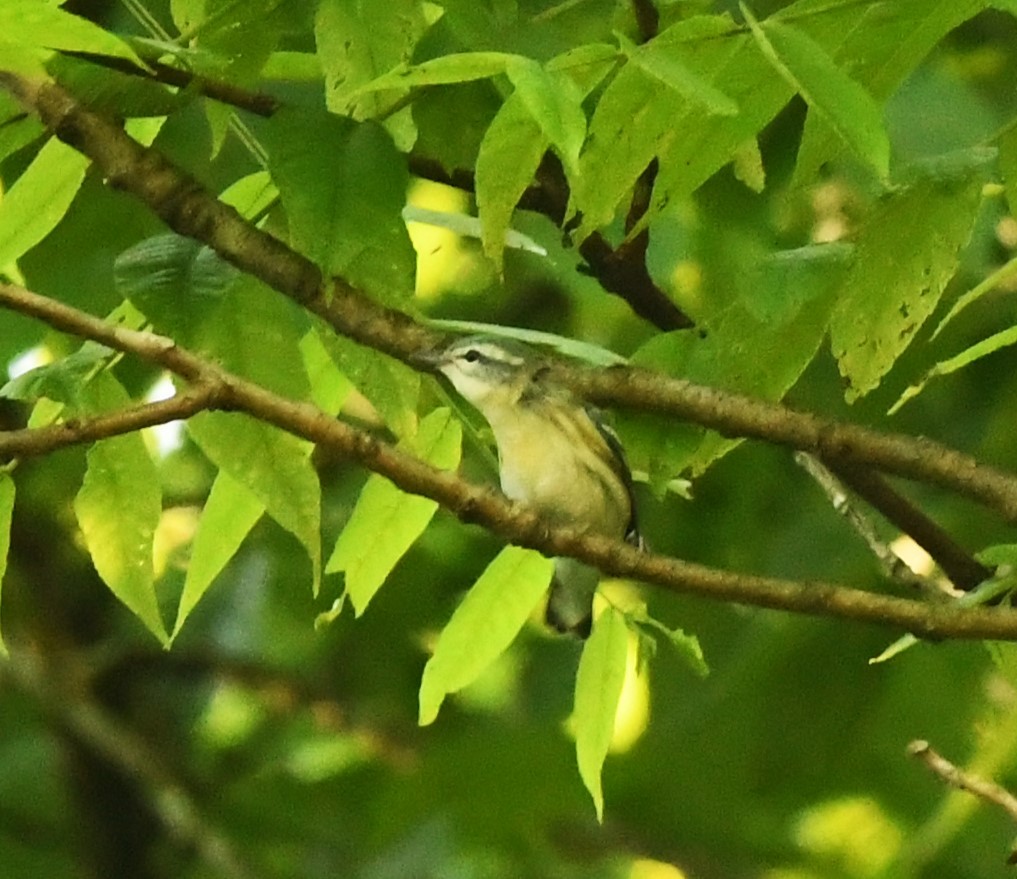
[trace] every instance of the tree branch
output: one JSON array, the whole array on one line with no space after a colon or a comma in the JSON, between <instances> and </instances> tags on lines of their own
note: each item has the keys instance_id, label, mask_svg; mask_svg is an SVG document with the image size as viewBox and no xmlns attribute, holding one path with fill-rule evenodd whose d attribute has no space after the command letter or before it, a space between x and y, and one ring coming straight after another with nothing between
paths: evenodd
<instances>
[{"instance_id":1,"label":"tree branch","mask_svg":"<svg viewBox=\"0 0 1017 879\"><path fill-rule=\"evenodd\" d=\"M168 399L126 408L115 412L89 418L74 418L44 427L0 432L0 462L42 455L70 445L93 442L169 422L186 419L206 409L218 408L215 401L219 390L215 386L199 384ZM0 301L5 301L7 288L0 284Z\"/></svg>"},{"instance_id":2,"label":"tree branch","mask_svg":"<svg viewBox=\"0 0 1017 879\"><path fill-rule=\"evenodd\" d=\"M920 637L1017 640L1017 611L1006 608L963 608L948 604L931 605L818 581L796 581L726 572L672 558L643 552L624 542L582 532L575 528L551 526L536 510L511 502L493 488L479 486L403 453L374 436L333 419L311 404L287 399L229 372L157 335L114 326L71 307L11 285L0 285L0 304L43 320L57 329L148 360L216 391L208 399L214 407L241 411L305 439L327 447L384 476L406 492L431 497L466 522L479 523L506 541L535 549L549 556L568 555L586 561L609 575L632 578L677 592L718 600L900 627ZM24 448L8 443L7 454L24 456L29 448L27 437ZM64 444L87 441L69 430L63 434Z\"/></svg>"},{"instance_id":3,"label":"tree branch","mask_svg":"<svg viewBox=\"0 0 1017 879\"><path fill-rule=\"evenodd\" d=\"M230 263L261 280L329 323L338 333L409 363L413 353L441 342L441 337L401 312L376 304L340 277L326 285L317 266L277 239L246 222L236 210L222 203L156 151L134 142L119 126L81 107L65 90L51 83L36 83L12 74L0 74L0 83L31 108L62 139L89 157L113 186L133 193L178 233L205 243ZM755 438L815 454L831 465L867 464L894 474L944 487L982 502L1012 522L1017 522L1017 477L979 463L976 459L927 439L888 434L854 425L839 423L772 403L635 368L600 370L570 368L558 367L559 379L594 404L650 411L698 423L729 436Z\"/></svg>"}]
</instances>

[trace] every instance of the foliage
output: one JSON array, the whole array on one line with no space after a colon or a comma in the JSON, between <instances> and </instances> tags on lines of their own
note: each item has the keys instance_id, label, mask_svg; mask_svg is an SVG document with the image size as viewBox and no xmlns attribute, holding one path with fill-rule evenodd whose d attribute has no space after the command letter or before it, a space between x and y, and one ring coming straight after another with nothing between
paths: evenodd
<instances>
[{"instance_id":1,"label":"foliage","mask_svg":"<svg viewBox=\"0 0 1017 879\"><path fill-rule=\"evenodd\" d=\"M927 643L893 630L702 601L624 580L604 580L592 635L583 645L543 631L539 607L552 571L546 557L454 522L433 495L495 477L486 428L439 384L411 368L412 336L394 309L431 328L488 325L613 370L623 361L734 394L732 406L781 402L901 435L929 435L1007 473L1017 466L1013 442L1017 169L1016 6L987 0L799 0L731 4L704 0L388 0L126 0L122 3L7 0L0 10L0 270L6 280L0 354L11 378L0 391L0 804L0 860L14 876L384 876L853 877L996 875L1013 831L1003 817L939 788L903 755L916 735L985 776L1017 782L1015 674L1011 644ZM795 610L833 614L829 580L859 595L900 590L781 445L794 445L769 407L751 432L632 407L614 417L636 477L641 525L654 552L690 560L723 599L729 571L817 584ZM1012 537L994 512L964 505L931 478L906 494L952 538L882 508L875 543L932 542L948 575L957 556L995 580L949 606L928 598L929 620L989 599L1009 604ZM49 80L155 152L98 156L71 116L48 119L31 89ZM99 341L79 324L30 321L21 286L105 321L119 331ZM306 258L320 290L294 284L264 232ZM452 511L501 535L512 533L471 493ZM207 221L202 192L213 192L245 226ZM117 431L117 418L179 404L189 410ZM349 427L344 455L320 437L318 417ZM202 370L171 366L180 351L198 355ZM229 394L250 381L261 410ZM677 476L694 479L691 502L672 491ZM448 216L443 228L404 219L427 216ZM95 423L112 431L83 442Z\"/></svg>"}]
</instances>

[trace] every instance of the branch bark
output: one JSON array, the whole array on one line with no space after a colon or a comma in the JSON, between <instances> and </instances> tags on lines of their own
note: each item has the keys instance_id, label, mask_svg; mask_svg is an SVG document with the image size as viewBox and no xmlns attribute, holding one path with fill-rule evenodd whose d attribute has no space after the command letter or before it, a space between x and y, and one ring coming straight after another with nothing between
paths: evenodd
<instances>
[{"instance_id":1,"label":"branch bark","mask_svg":"<svg viewBox=\"0 0 1017 879\"><path fill-rule=\"evenodd\" d=\"M58 136L90 158L114 187L133 193L178 233L205 243L227 261L260 279L321 318L343 335L409 363L413 353L441 342L442 338L404 313L374 303L340 277L326 283L317 267L280 241L246 222L234 209L222 203L156 151L136 143L116 124L81 107L65 90L51 83L32 82L13 74L1 74L0 83L31 108ZM816 454L831 465L865 464L904 477L937 485L982 502L1011 522L1017 522L1017 478L931 440L886 433L834 421L776 404L637 369L588 370L561 366L558 378L594 404L645 410L702 424L727 436L753 438Z\"/></svg>"},{"instance_id":2,"label":"branch bark","mask_svg":"<svg viewBox=\"0 0 1017 879\"><path fill-rule=\"evenodd\" d=\"M510 502L494 488L476 485L405 454L374 436L332 418L310 404L283 398L183 349L164 337L114 326L61 303L11 285L0 285L0 304L39 319L60 330L148 360L208 389L207 407L244 412L302 438L327 447L390 479L406 492L430 497L468 523L478 523L507 541L535 549L549 556L568 555L584 560L610 575L631 578L676 592L713 599L813 615L834 617L898 627L921 637L936 638L1017 640L1017 611L1004 608L964 608L891 597L821 581L797 581L728 572L641 551L624 542L584 533L572 527L555 527L530 508ZM19 432L21 446L7 438L3 453L13 457L42 447L28 432ZM90 441L93 435L88 421L60 433L61 445Z\"/></svg>"}]
</instances>

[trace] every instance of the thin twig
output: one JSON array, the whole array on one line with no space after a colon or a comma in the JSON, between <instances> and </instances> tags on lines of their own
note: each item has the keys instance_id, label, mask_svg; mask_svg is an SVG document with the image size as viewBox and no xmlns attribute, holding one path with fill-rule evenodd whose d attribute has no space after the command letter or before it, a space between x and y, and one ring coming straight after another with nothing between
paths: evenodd
<instances>
[{"instance_id":1,"label":"thin twig","mask_svg":"<svg viewBox=\"0 0 1017 879\"><path fill-rule=\"evenodd\" d=\"M813 456L799 451L795 456L795 460L813 479L826 495L834 510L845 519L867 546L888 578L912 588L929 598L943 599L946 595L937 586L914 572L890 547L879 535L875 526L849 498L845 489L835 475Z\"/></svg>"},{"instance_id":2,"label":"thin twig","mask_svg":"<svg viewBox=\"0 0 1017 879\"><path fill-rule=\"evenodd\" d=\"M965 771L945 758L932 748L927 740L913 740L907 747L907 754L918 759L932 772L951 787L968 792L984 801L1002 808L1013 821L1017 822L1017 798L1010 791L998 784ZM1010 864L1017 864L1017 848L1015 847L1006 861Z\"/></svg>"},{"instance_id":3,"label":"thin twig","mask_svg":"<svg viewBox=\"0 0 1017 879\"><path fill-rule=\"evenodd\" d=\"M969 591L993 576L993 571L979 562L934 521L902 496L877 473L862 467L842 465L831 468L838 479L873 507L890 522L909 536L930 555L948 579L960 590Z\"/></svg>"},{"instance_id":4,"label":"thin twig","mask_svg":"<svg viewBox=\"0 0 1017 879\"><path fill-rule=\"evenodd\" d=\"M476 485L406 454L374 436L332 418L310 404L283 398L260 386L231 373L160 336L114 326L71 307L11 285L0 285L0 304L43 320L60 330L148 360L213 390L208 399L211 406L242 412L307 440L327 447L384 476L408 493L430 497L466 522L477 522L505 540L553 556L567 555L578 558L613 576L628 577L685 594L812 615L836 617L899 627L920 637L1017 640L1017 612L1008 608L959 607L951 603L931 605L820 581L798 581L728 572L646 552L621 541L582 532L576 528L550 525L536 510L511 502L493 488ZM6 454L16 456L26 454L32 438L26 434L22 448L8 442ZM65 446L83 440L70 428L61 435Z\"/></svg>"}]
</instances>

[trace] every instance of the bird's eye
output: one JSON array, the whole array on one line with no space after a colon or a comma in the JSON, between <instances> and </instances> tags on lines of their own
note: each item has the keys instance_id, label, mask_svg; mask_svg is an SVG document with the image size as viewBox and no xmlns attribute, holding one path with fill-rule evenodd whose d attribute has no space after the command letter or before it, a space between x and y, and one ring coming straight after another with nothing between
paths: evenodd
<instances>
[{"instance_id":1,"label":"bird's eye","mask_svg":"<svg viewBox=\"0 0 1017 879\"><path fill-rule=\"evenodd\" d=\"M474 363L480 361L482 357L481 353L475 349L468 349L462 356L463 360L469 363Z\"/></svg>"}]
</instances>

